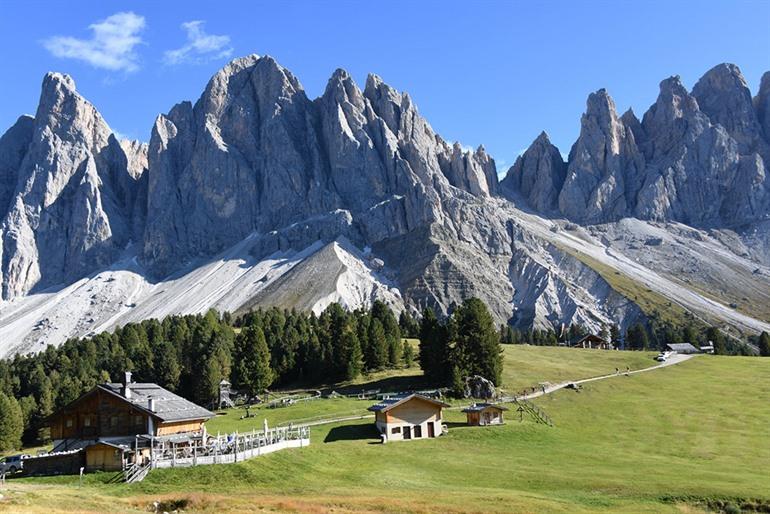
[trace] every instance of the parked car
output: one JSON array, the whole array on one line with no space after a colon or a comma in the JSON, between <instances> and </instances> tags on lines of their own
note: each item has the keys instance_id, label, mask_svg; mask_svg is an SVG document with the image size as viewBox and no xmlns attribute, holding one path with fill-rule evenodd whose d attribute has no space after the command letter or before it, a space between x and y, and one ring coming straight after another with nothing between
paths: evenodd
<instances>
[{"instance_id":1,"label":"parked car","mask_svg":"<svg viewBox=\"0 0 770 514\"><path fill-rule=\"evenodd\" d=\"M0 464L0 474L7 473L13 474L23 469L23 460L27 455L13 455L11 456L6 456Z\"/></svg>"}]
</instances>

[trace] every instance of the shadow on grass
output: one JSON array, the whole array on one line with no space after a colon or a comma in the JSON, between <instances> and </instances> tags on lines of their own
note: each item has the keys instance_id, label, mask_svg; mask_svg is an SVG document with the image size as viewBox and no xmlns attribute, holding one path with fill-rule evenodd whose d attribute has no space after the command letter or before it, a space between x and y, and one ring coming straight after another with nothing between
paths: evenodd
<instances>
[{"instance_id":1,"label":"shadow on grass","mask_svg":"<svg viewBox=\"0 0 770 514\"><path fill-rule=\"evenodd\" d=\"M324 439L324 443L328 443L337 441L366 440L374 440L379 442L379 433L374 424L368 423L364 424L343 425L332 428Z\"/></svg>"},{"instance_id":2,"label":"shadow on grass","mask_svg":"<svg viewBox=\"0 0 770 514\"><path fill-rule=\"evenodd\" d=\"M465 428L467 428L471 426L466 423L468 422L444 422L443 424L447 426L448 429Z\"/></svg>"}]
</instances>

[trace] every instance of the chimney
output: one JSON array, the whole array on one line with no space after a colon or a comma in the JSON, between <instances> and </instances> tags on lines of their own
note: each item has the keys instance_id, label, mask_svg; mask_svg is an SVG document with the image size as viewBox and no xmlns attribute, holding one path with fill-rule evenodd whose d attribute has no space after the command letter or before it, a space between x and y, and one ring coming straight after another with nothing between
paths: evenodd
<instances>
[{"instance_id":1,"label":"chimney","mask_svg":"<svg viewBox=\"0 0 770 514\"><path fill-rule=\"evenodd\" d=\"M148 410L152 412L155 412L155 399L150 397L149 399L148 397Z\"/></svg>"},{"instance_id":2,"label":"chimney","mask_svg":"<svg viewBox=\"0 0 770 514\"><path fill-rule=\"evenodd\" d=\"M123 384L122 382L123 388L123 396L128 399L132 398L130 385L132 382L132 372L126 371L124 373Z\"/></svg>"}]
</instances>

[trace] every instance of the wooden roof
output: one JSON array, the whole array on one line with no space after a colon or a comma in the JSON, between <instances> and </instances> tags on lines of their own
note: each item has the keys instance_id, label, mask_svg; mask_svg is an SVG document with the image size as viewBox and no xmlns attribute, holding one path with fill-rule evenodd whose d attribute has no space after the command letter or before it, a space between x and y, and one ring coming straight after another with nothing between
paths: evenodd
<instances>
[{"instance_id":1,"label":"wooden roof","mask_svg":"<svg viewBox=\"0 0 770 514\"><path fill-rule=\"evenodd\" d=\"M462 408L462 412L481 412L487 409L493 409L501 411L505 411L509 409L501 405L496 404L484 403L475 403L463 409Z\"/></svg>"},{"instance_id":2,"label":"wooden roof","mask_svg":"<svg viewBox=\"0 0 770 514\"><path fill-rule=\"evenodd\" d=\"M438 407L449 407L449 405L443 402L415 393L404 396L398 396L382 400L382 401L366 409L373 412L386 412L396 407L414 399L421 400L432 404Z\"/></svg>"}]
</instances>

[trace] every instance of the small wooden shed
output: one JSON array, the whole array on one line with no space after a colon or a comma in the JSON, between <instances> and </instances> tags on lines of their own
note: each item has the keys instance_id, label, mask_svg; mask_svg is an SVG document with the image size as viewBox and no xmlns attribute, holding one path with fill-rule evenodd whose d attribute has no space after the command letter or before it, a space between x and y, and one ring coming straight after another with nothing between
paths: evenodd
<instances>
[{"instance_id":1,"label":"small wooden shed","mask_svg":"<svg viewBox=\"0 0 770 514\"><path fill-rule=\"evenodd\" d=\"M461 410L466 413L468 425L475 426L497 425L504 423L503 413L509 408L500 405L485 403L475 403Z\"/></svg>"}]
</instances>

